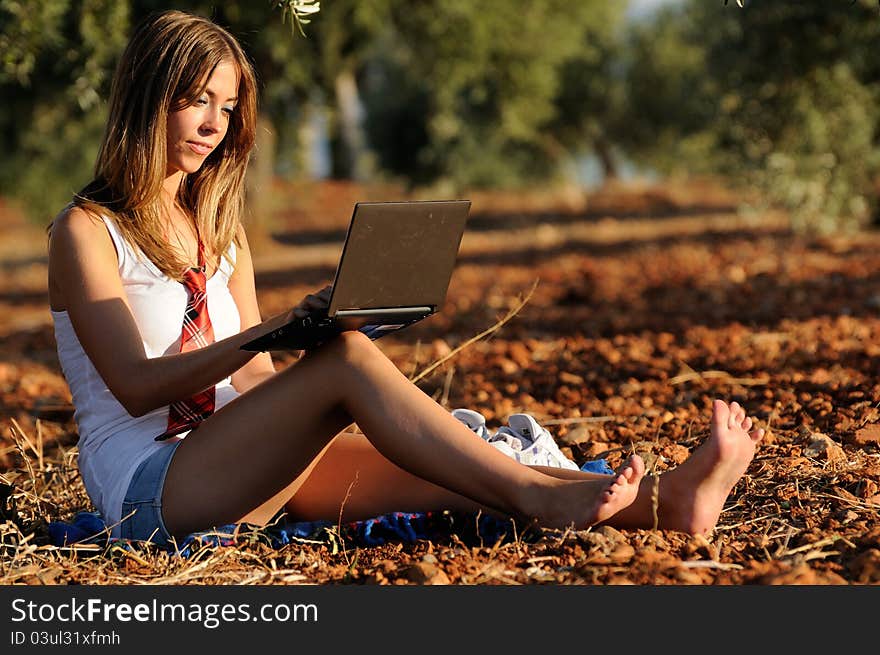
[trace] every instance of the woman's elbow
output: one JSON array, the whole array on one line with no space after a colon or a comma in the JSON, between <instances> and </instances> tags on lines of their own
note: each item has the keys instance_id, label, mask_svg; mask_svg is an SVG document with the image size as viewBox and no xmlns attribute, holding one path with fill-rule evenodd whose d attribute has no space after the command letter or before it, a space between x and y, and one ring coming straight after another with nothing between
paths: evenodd
<instances>
[{"instance_id":1,"label":"woman's elbow","mask_svg":"<svg viewBox=\"0 0 880 655\"><path fill-rule=\"evenodd\" d=\"M135 397L117 396L117 399L130 416L137 418L143 416L152 410L141 398Z\"/></svg>"},{"instance_id":2,"label":"woman's elbow","mask_svg":"<svg viewBox=\"0 0 880 655\"><path fill-rule=\"evenodd\" d=\"M121 385L114 389L111 386L111 391L117 400L127 412L130 415L135 418L140 417L155 409L159 406L149 401L148 394L145 394L142 390L133 388L128 385Z\"/></svg>"}]
</instances>

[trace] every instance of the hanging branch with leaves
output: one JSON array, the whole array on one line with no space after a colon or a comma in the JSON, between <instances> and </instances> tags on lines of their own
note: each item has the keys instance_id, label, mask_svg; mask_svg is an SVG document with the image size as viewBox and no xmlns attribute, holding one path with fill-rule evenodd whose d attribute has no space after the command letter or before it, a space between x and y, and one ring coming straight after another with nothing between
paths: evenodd
<instances>
[{"instance_id":1,"label":"hanging branch with leaves","mask_svg":"<svg viewBox=\"0 0 880 655\"><path fill-rule=\"evenodd\" d=\"M320 11L320 2L317 0L270 0L275 9L280 9L282 13L282 22L290 21L292 31L297 29L302 36L306 36L302 26L308 24L311 20L312 16Z\"/></svg>"}]
</instances>

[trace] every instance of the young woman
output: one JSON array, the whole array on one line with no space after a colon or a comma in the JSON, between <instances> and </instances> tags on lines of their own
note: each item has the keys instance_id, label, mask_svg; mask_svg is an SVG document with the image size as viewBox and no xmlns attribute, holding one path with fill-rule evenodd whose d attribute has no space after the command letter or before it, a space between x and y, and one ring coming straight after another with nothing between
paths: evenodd
<instances>
[{"instance_id":1,"label":"young woman","mask_svg":"<svg viewBox=\"0 0 880 655\"><path fill-rule=\"evenodd\" d=\"M418 389L362 333L346 332L277 373L268 354L242 351L239 346L283 323L290 313L262 321L257 303L252 262L241 220L245 169L254 140L257 92L254 73L238 42L226 31L207 19L175 11L155 14L138 27L120 60L112 85L108 120L93 179L51 224L49 246L49 295L60 361L73 395L79 432L79 465L88 494L117 536L166 544L191 532L233 522L264 524L282 509L295 519L335 519L343 502L347 521L397 510L482 509L554 527L585 527L602 521L621 527L653 526L655 481L645 476L643 460L634 455L617 475L604 475L522 465L493 448ZM665 475L659 489L659 526L705 533L715 526L726 498L748 466L761 435L740 406L719 401L714 406L710 438L687 462ZM326 289L307 297L291 311L298 315L326 304ZM364 434L343 432L355 421Z\"/></svg>"}]
</instances>

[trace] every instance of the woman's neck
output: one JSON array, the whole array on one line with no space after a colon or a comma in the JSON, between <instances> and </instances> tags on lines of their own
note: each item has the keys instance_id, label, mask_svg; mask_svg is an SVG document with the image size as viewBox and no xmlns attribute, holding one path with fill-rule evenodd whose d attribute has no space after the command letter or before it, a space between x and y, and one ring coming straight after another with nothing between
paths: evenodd
<instances>
[{"instance_id":1,"label":"woman's neck","mask_svg":"<svg viewBox=\"0 0 880 655\"><path fill-rule=\"evenodd\" d=\"M167 198L173 202L176 198L185 178L185 173L181 171L177 171L168 175L167 175L162 184L163 194L163 200Z\"/></svg>"}]
</instances>

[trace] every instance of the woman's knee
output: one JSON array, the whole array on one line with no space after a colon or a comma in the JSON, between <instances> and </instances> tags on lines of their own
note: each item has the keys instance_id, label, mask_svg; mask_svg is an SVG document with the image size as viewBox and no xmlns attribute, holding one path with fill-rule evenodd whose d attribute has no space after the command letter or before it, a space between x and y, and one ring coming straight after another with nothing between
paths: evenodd
<instances>
[{"instance_id":1,"label":"woman's knee","mask_svg":"<svg viewBox=\"0 0 880 655\"><path fill-rule=\"evenodd\" d=\"M356 330L351 330L342 333L313 352L312 355L336 360L351 365L368 361L374 358L384 356L380 350L376 347L372 340L361 332Z\"/></svg>"}]
</instances>

